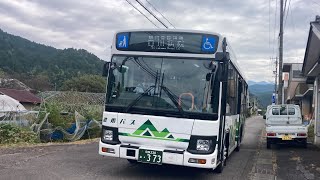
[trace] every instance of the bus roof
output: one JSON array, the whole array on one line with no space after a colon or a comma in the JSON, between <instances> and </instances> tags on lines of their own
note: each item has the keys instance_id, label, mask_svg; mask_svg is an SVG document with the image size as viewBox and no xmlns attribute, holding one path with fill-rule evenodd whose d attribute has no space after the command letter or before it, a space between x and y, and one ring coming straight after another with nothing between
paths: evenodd
<instances>
[{"instance_id":1,"label":"bus roof","mask_svg":"<svg viewBox=\"0 0 320 180\"><path fill-rule=\"evenodd\" d=\"M221 34L213 32L208 31L196 30L179 29L126 29L124 30L120 30L115 33L118 34L116 33L127 32L138 32L145 31L162 32L177 32L194 33L207 34L216 35L220 37L221 39L223 36Z\"/></svg>"}]
</instances>

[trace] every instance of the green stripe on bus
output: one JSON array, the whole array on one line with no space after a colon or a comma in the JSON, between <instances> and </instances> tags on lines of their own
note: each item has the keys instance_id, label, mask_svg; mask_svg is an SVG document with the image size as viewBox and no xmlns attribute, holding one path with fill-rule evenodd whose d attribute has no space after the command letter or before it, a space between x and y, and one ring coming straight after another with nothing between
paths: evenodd
<instances>
[{"instance_id":1,"label":"green stripe on bus","mask_svg":"<svg viewBox=\"0 0 320 180\"><path fill-rule=\"evenodd\" d=\"M147 136L143 136L135 135L127 133L119 132L118 134L121 136L127 136L131 137L144 138L150 139L163 140L169 141L182 142L189 142L189 139L178 138L176 139L163 138L155 137Z\"/></svg>"}]
</instances>

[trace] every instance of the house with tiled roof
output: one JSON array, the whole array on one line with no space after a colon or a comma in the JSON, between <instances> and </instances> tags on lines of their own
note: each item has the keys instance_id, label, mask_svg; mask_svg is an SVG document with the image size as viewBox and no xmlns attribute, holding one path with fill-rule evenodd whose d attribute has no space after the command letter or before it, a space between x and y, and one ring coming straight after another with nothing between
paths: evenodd
<instances>
[{"instance_id":1,"label":"house with tiled roof","mask_svg":"<svg viewBox=\"0 0 320 180\"><path fill-rule=\"evenodd\" d=\"M27 110L31 110L36 106L37 106L41 103L41 99L29 91L27 90L7 89L9 88L0 88L0 94L3 94L8 96L20 102Z\"/></svg>"}]
</instances>

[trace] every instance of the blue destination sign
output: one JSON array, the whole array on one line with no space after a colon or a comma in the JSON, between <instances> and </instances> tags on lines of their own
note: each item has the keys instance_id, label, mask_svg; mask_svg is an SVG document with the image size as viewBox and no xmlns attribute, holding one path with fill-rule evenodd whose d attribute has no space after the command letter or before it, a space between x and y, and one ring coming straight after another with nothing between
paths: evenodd
<instances>
[{"instance_id":1,"label":"blue destination sign","mask_svg":"<svg viewBox=\"0 0 320 180\"><path fill-rule=\"evenodd\" d=\"M158 52L181 53L206 54L213 54L216 52L218 43L218 36L213 35L205 34L178 32L124 32L122 33L118 33L116 37L116 49L123 51L130 51L153 52Z\"/></svg>"}]
</instances>

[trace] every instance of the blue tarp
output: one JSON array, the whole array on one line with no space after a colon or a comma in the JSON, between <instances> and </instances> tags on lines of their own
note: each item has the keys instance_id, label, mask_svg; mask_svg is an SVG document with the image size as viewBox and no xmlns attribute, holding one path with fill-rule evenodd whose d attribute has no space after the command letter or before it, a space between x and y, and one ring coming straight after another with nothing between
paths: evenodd
<instances>
[{"instance_id":1,"label":"blue tarp","mask_svg":"<svg viewBox=\"0 0 320 180\"><path fill-rule=\"evenodd\" d=\"M51 138L51 140L59 140L63 139L64 135L63 134L60 130L56 130L52 133ZM76 123L72 123L71 127L70 127L67 129L66 130L68 133L73 134L75 132L76 128ZM88 125L92 122L91 120L87 120L86 125ZM87 127L89 126L85 126L83 127Z\"/></svg>"}]
</instances>

